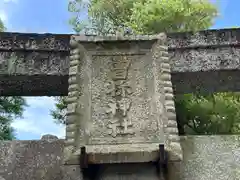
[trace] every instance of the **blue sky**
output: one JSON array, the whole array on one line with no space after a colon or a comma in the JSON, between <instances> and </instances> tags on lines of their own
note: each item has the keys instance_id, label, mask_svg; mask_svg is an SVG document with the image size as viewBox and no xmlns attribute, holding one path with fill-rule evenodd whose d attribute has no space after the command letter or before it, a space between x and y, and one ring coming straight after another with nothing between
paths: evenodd
<instances>
[{"instance_id":1,"label":"blue sky","mask_svg":"<svg viewBox=\"0 0 240 180\"><path fill-rule=\"evenodd\" d=\"M9 31L14 32L53 33L74 33L68 23L70 15L67 10L68 0L0 0L0 16ZM49 110L54 108L55 99L51 97L27 97L27 102L30 106L25 110L23 119L18 119L13 122L12 125L16 130L17 138L21 140L38 139L44 134L54 134L63 139L65 135L65 128L54 123L53 120L49 114ZM221 16L217 19L215 24L212 28L216 29L223 28L229 28L235 26L240 26L240 21L239 14L240 0L220 0L220 10Z\"/></svg>"}]
</instances>

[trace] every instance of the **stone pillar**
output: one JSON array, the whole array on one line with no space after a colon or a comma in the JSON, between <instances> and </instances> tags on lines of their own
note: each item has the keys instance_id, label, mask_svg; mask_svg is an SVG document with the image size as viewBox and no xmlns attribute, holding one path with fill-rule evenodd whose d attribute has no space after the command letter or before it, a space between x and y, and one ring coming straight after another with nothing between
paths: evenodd
<instances>
[{"instance_id":1,"label":"stone pillar","mask_svg":"<svg viewBox=\"0 0 240 180\"><path fill-rule=\"evenodd\" d=\"M79 165L82 157L84 158L87 167L94 166L99 170L98 179L159 179L157 164L160 158L159 145L164 145L169 155L169 161L180 161L182 156L177 127L169 62L165 34L160 34L155 36L122 37L120 41L114 37L89 37L77 35L71 37L71 48L69 78L67 120L65 155L65 163L69 165ZM80 43L84 41L84 46Z\"/></svg>"}]
</instances>

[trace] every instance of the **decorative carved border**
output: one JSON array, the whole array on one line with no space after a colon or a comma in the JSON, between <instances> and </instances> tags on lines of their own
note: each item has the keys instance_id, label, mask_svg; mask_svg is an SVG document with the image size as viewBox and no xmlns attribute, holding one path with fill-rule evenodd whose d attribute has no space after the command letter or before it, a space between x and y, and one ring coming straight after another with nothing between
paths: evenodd
<instances>
[{"instance_id":1,"label":"decorative carved border","mask_svg":"<svg viewBox=\"0 0 240 180\"><path fill-rule=\"evenodd\" d=\"M80 125L79 118L78 120L80 114L79 109L79 97L80 97L82 93L82 89L79 85L80 78L81 58L83 56L80 45L74 38L71 38L70 43L71 48L70 55L69 80L68 78L68 82L69 84L68 91L67 103L66 126L66 138L64 150L64 156L65 160L67 160L71 158L75 153L78 149L78 136L80 135L78 132L80 129L78 125Z\"/></svg>"},{"instance_id":2,"label":"decorative carved border","mask_svg":"<svg viewBox=\"0 0 240 180\"><path fill-rule=\"evenodd\" d=\"M158 40L157 42L152 49L152 51L156 54L153 54L153 58L154 58L159 61L160 61L160 68L161 74L160 78L164 89L165 99L165 109L167 118L168 118L166 123L164 126L165 133L166 137L166 146L167 150L169 153L169 160L171 161L175 161L182 160L183 158L183 154L180 142L180 137L179 137L177 124L175 107L173 90L172 86L171 77L171 67L169 61L168 51L167 40L167 36L162 33L158 35Z\"/></svg>"}]
</instances>

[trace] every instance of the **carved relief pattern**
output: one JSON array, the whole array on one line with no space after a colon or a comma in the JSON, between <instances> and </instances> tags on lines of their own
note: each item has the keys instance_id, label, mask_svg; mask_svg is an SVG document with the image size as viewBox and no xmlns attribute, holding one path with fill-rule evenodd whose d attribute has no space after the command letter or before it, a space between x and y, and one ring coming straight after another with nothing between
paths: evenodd
<instances>
[{"instance_id":1,"label":"carved relief pattern","mask_svg":"<svg viewBox=\"0 0 240 180\"><path fill-rule=\"evenodd\" d=\"M111 96L111 100L108 103L108 107L106 108L106 112L109 116L109 121L108 125L109 131L109 135L112 135L113 137L125 135L132 135L135 133L132 129L133 126L131 121L128 117L127 114L129 110L131 107L131 100L128 96L132 94L131 88L128 81L128 70L131 63L131 62L127 57L117 56L113 56L112 58L112 62L111 66L112 68L110 74L111 79L108 83L107 86L108 90L106 91L107 95Z\"/></svg>"},{"instance_id":2,"label":"carved relief pattern","mask_svg":"<svg viewBox=\"0 0 240 180\"><path fill-rule=\"evenodd\" d=\"M158 42L155 47L154 51L159 56L155 57L161 61L161 80L163 84L165 97L165 108L167 115L167 119L168 117L167 123L165 127L165 131L167 139L167 144L169 147L171 152L169 153L173 152L175 157L176 155L178 159L182 159L182 149L180 143L180 139L178 133L177 123L176 118L176 113L175 108L173 91L171 79L171 68L169 63L168 50L167 46L164 46L162 42ZM170 157L171 159L171 154Z\"/></svg>"},{"instance_id":3,"label":"carved relief pattern","mask_svg":"<svg viewBox=\"0 0 240 180\"><path fill-rule=\"evenodd\" d=\"M0 33L0 73L5 74L16 74L31 75L35 74L66 75L68 72L68 68L69 60L68 56L69 46L69 35L65 36L59 36L47 34L34 34L4 33Z\"/></svg>"},{"instance_id":4,"label":"carved relief pattern","mask_svg":"<svg viewBox=\"0 0 240 180\"><path fill-rule=\"evenodd\" d=\"M29 51L24 52L20 51L21 52L0 52L0 73L3 74L7 73L14 74L28 75L41 74L62 75L66 75L68 71L69 66L68 57L66 52L53 52L49 51L43 52L45 51L28 52Z\"/></svg>"},{"instance_id":5,"label":"carved relief pattern","mask_svg":"<svg viewBox=\"0 0 240 180\"><path fill-rule=\"evenodd\" d=\"M78 108L79 104L78 102L81 94L81 88L78 82L79 82L80 56L80 49L78 46L77 42L74 42L74 40L71 40L71 44L73 48L73 49L70 54L70 60L69 77L68 84L69 82L67 104L67 114L66 125L67 123L66 130L66 142L65 151L67 151L65 154L66 157L66 153L72 153L76 150L77 146L76 142L77 143L78 143L76 139L79 134L76 134L77 130L77 124L79 124L75 121L79 118Z\"/></svg>"}]
</instances>

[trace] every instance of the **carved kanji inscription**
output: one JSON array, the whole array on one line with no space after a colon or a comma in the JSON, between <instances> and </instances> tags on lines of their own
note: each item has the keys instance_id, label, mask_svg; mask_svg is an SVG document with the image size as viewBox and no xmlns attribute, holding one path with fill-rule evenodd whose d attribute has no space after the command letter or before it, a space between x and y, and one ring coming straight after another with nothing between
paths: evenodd
<instances>
[{"instance_id":1,"label":"carved kanji inscription","mask_svg":"<svg viewBox=\"0 0 240 180\"><path fill-rule=\"evenodd\" d=\"M134 131L131 129L133 126L127 115L128 112L131 106L131 100L128 96L132 93L130 85L128 83L128 72L131 62L127 57L119 57L113 56L112 59L111 63L110 76L110 81L107 87L108 89L106 93L110 96L111 96L111 100L109 101L106 113L108 113L110 119L107 126L110 130L109 129L109 134L113 136L113 137L125 135L133 135Z\"/></svg>"},{"instance_id":2,"label":"carved kanji inscription","mask_svg":"<svg viewBox=\"0 0 240 180\"><path fill-rule=\"evenodd\" d=\"M93 56L91 77L91 98L90 105L91 109L90 114L92 124L89 125L90 133L89 144L95 144L141 143L152 142L159 142L161 134L163 133L162 128L162 119L156 108L155 87L154 70L152 62L137 54L130 55L126 54L115 54L110 56L106 55L97 55Z\"/></svg>"}]
</instances>

